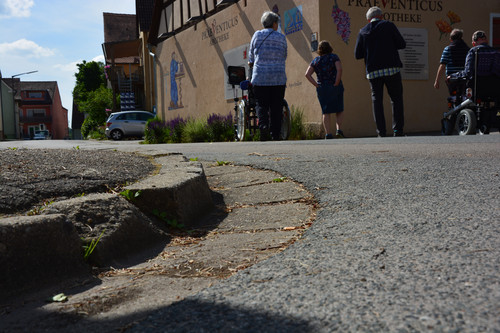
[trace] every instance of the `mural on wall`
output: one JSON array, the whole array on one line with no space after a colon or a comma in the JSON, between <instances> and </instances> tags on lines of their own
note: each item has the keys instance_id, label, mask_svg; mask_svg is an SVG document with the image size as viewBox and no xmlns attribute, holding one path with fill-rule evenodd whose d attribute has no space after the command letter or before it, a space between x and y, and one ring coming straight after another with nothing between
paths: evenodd
<instances>
[{"instance_id":1,"label":"mural on wall","mask_svg":"<svg viewBox=\"0 0 500 333\"><path fill-rule=\"evenodd\" d=\"M351 32L350 27L350 17L348 13L339 8L337 0L335 0L331 15L337 27L337 33L342 39L346 44L348 44Z\"/></svg>"},{"instance_id":2,"label":"mural on wall","mask_svg":"<svg viewBox=\"0 0 500 333\"><path fill-rule=\"evenodd\" d=\"M284 29L285 35L288 35L302 30L303 28L303 23L302 6L298 6L298 7L293 8L284 12Z\"/></svg>"},{"instance_id":3,"label":"mural on wall","mask_svg":"<svg viewBox=\"0 0 500 333\"><path fill-rule=\"evenodd\" d=\"M177 57L175 52L172 52L170 66L170 70L167 74L168 78L165 80L170 81L166 83L167 88L167 92L170 96L170 103L168 109L171 110L183 108L182 97L181 80L185 75L184 68L184 64L178 61Z\"/></svg>"},{"instance_id":4,"label":"mural on wall","mask_svg":"<svg viewBox=\"0 0 500 333\"><path fill-rule=\"evenodd\" d=\"M446 20L442 19L435 22L438 29L440 33L440 37L439 40L441 40L443 36L447 36L452 32L453 28L452 29L453 24L455 24L461 22L461 18L457 14L452 11L450 11L446 14L449 20L449 24Z\"/></svg>"}]
</instances>

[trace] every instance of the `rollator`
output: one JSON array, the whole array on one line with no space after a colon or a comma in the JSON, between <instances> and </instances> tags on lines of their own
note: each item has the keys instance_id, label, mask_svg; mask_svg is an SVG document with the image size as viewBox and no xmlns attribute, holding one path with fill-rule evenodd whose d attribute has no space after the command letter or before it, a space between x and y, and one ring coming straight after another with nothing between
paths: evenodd
<instances>
[{"instance_id":1,"label":"rollator","mask_svg":"<svg viewBox=\"0 0 500 333\"><path fill-rule=\"evenodd\" d=\"M245 71L245 67L235 66L228 66L228 70L229 84L233 85L235 108L234 106L235 116L235 141L243 141L248 137L253 138L259 129L258 124L258 118L256 112L256 103L251 82L251 69L249 79L246 79ZM291 113L289 109L288 104L285 99L283 101L280 140L287 140L290 134L291 124ZM242 91L241 100L237 96L235 86L239 86Z\"/></svg>"}]
</instances>

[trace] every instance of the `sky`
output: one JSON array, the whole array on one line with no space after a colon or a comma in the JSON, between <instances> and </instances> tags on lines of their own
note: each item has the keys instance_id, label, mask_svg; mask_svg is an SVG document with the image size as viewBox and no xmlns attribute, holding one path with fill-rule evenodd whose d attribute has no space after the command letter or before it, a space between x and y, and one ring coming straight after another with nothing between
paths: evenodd
<instances>
[{"instance_id":1,"label":"sky","mask_svg":"<svg viewBox=\"0 0 500 333\"><path fill-rule=\"evenodd\" d=\"M18 74L35 71L35 73L18 76L22 81L57 81L63 105L68 111L68 116L71 120L72 102L72 91L75 85L75 74L77 70L77 64L83 61L104 61L102 46L104 41L103 20L103 12L135 14L135 0L0 0L0 70L3 78L8 78Z\"/></svg>"}]
</instances>

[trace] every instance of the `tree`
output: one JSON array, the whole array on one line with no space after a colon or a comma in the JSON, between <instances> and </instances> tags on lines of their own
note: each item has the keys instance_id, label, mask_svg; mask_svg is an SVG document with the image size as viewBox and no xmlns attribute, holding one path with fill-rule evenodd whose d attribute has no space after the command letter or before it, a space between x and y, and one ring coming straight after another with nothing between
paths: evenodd
<instances>
[{"instance_id":1,"label":"tree","mask_svg":"<svg viewBox=\"0 0 500 333\"><path fill-rule=\"evenodd\" d=\"M84 61L78 65L78 72L75 73L76 81L75 87L73 91L73 98L80 111L86 114L87 116L82 127L82 134L86 137L92 131L96 130L103 125L107 118L106 109L111 109L113 104L113 99L111 90L106 87L106 80L103 63L94 61L88 62Z\"/></svg>"},{"instance_id":2,"label":"tree","mask_svg":"<svg viewBox=\"0 0 500 333\"><path fill-rule=\"evenodd\" d=\"M75 72L76 82L75 87L73 91L73 97L78 105L83 101L87 100L87 94L92 91L96 90L100 87L106 85L106 81L104 69L104 65L102 62L98 62L92 61L87 63L85 60L80 64L77 64L78 70L77 74Z\"/></svg>"}]
</instances>

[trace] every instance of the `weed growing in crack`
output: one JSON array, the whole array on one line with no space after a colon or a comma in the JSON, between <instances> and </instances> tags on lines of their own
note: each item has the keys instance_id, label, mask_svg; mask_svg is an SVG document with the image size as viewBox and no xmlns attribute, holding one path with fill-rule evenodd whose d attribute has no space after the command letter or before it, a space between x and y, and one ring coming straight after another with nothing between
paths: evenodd
<instances>
[{"instance_id":1,"label":"weed growing in crack","mask_svg":"<svg viewBox=\"0 0 500 333\"><path fill-rule=\"evenodd\" d=\"M140 196L141 192L140 190L138 191L128 190L128 189L121 192L120 191L120 195L124 196L128 201L132 202L132 201Z\"/></svg>"},{"instance_id":2,"label":"weed growing in crack","mask_svg":"<svg viewBox=\"0 0 500 333\"><path fill-rule=\"evenodd\" d=\"M175 219L169 219L166 212L161 212L157 209L154 209L152 214L167 224L167 226L177 229L182 229L186 226L184 224L180 223Z\"/></svg>"},{"instance_id":3,"label":"weed growing in crack","mask_svg":"<svg viewBox=\"0 0 500 333\"><path fill-rule=\"evenodd\" d=\"M40 215L48 206L54 203L54 201L51 201L47 200L40 206L35 207L28 212L27 215L30 216Z\"/></svg>"},{"instance_id":4,"label":"weed growing in crack","mask_svg":"<svg viewBox=\"0 0 500 333\"><path fill-rule=\"evenodd\" d=\"M83 245L84 253L84 259L87 261L90 256L93 252L95 248L99 242L105 231L104 229L97 239L93 239L88 243Z\"/></svg>"}]
</instances>

